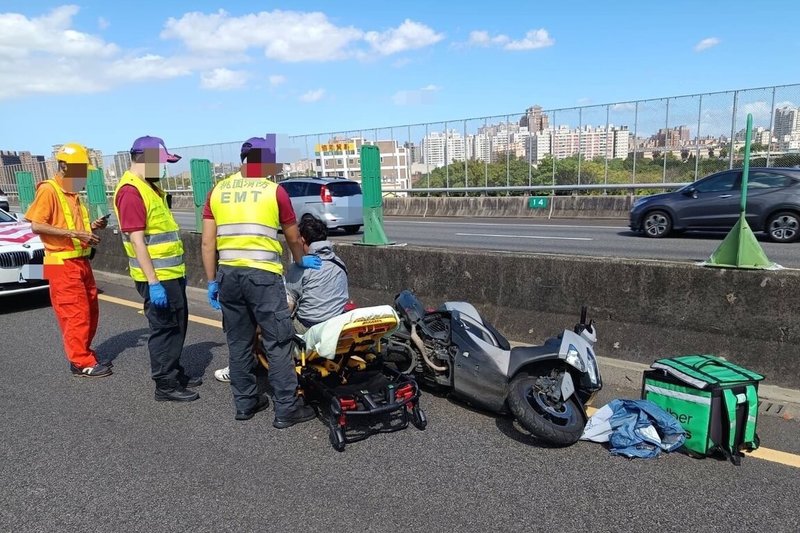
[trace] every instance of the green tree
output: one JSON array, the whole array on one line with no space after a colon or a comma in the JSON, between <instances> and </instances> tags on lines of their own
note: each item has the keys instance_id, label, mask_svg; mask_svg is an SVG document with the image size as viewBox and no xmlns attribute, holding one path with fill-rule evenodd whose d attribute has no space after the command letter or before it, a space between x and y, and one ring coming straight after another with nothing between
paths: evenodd
<instances>
[{"instance_id":1,"label":"green tree","mask_svg":"<svg viewBox=\"0 0 800 533\"><path fill-rule=\"evenodd\" d=\"M760 143L752 143L751 146L751 153L754 152L763 152L767 150L766 146ZM743 146L739 148L737 152L740 154L744 154L745 150L745 146Z\"/></svg>"}]
</instances>

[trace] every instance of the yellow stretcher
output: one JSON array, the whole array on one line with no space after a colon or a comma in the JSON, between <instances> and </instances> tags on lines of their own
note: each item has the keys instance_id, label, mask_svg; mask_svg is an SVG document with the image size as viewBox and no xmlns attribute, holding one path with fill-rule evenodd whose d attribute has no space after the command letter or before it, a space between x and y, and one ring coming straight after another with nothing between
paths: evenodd
<instances>
[{"instance_id":1,"label":"yellow stretcher","mask_svg":"<svg viewBox=\"0 0 800 533\"><path fill-rule=\"evenodd\" d=\"M425 429L427 422L425 415L417 403L421 393L413 377L402 374L381 363L381 340L397 328L399 319L393 308L388 305L355 309L310 328L305 334L296 336L295 362L301 394L328 417L331 443L339 451L344 450L346 443L361 440L373 433L395 431L406 428L409 421L419 429ZM256 356L263 367L269 369L260 337L254 345Z\"/></svg>"}]
</instances>

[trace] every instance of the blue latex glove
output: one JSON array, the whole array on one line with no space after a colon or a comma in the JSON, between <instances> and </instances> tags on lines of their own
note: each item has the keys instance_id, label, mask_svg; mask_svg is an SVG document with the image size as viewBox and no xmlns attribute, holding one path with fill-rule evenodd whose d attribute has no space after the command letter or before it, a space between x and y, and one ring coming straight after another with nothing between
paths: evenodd
<instances>
[{"instance_id":1,"label":"blue latex glove","mask_svg":"<svg viewBox=\"0 0 800 533\"><path fill-rule=\"evenodd\" d=\"M208 284L208 301L211 307L216 310L220 310L221 308L219 301L219 285L217 281L209 281Z\"/></svg>"},{"instance_id":2,"label":"blue latex glove","mask_svg":"<svg viewBox=\"0 0 800 533\"><path fill-rule=\"evenodd\" d=\"M159 281L158 283L149 285L149 295L151 302L155 307L160 308L166 308L168 305L168 301L166 292L162 284Z\"/></svg>"},{"instance_id":3,"label":"blue latex glove","mask_svg":"<svg viewBox=\"0 0 800 533\"><path fill-rule=\"evenodd\" d=\"M320 258L316 255L306 255L302 257L299 266L303 268L309 268L314 270L318 270L321 268L322 262Z\"/></svg>"}]
</instances>

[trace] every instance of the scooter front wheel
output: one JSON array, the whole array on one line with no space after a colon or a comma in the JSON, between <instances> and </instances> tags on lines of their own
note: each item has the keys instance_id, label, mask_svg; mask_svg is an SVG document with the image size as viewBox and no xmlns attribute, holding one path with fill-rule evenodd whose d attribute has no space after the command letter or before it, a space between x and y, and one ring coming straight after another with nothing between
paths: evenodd
<instances>
[{"instance_id":1,"label":"scooter front wheel","mask_svg":"<svg viewBox=\"0 0 800 533\"><path fill-rule=\"evenodd\" d=\"M583 432L586 421L575 396L571 396L568 400L559 403L555 403L537 387L538 376L530 376L526 374L520 374L514 378L510 384L508 402L510 410L522 426L538 439L556 446L570 446L579 440Z\"/></svg>"}]
</instances>

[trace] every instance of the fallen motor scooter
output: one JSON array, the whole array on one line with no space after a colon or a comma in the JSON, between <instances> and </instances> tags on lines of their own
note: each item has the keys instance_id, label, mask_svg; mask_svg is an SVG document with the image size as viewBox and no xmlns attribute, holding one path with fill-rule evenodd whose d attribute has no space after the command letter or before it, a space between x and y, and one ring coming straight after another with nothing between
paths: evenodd
<instances>
[{"instance_id":1,"label":"fallen motor scooter","mask_svg":"<svg viewBox=\"0 0 800 533\"><path fill-rule=\"evenodd\" d=\"M474 306L466 302L446 302L439 309L426 311L419 299L410 290L404 290L395 298L395 308L401 319L401 326L384 342L384 363L392 364L402 373L415 375L418 382L447 392L465 401L498 413L511 412L521 425L539 440L556 445L571 445L580 438L588 418L584 407L603 386L593 348L596 338L594 321L586 322L586 306L582 307L580 321L575 327L545 341L544 345L511 347L508 340L481 316Z\"/></svg>"}]
</instances>

